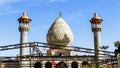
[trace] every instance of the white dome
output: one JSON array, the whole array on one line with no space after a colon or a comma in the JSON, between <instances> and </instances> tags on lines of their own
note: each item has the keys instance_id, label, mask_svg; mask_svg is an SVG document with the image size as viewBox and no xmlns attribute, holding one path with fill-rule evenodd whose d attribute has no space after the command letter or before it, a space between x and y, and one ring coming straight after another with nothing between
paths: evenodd
<instances>
[{"instance_id":1,"label":"white dome","mask_svg":"<svg viewBox=\"0 0 120 68\"><path fill-rule=\"evenodd\" d=\"M59 45L70 46L72 44L73 40L73 34L71 30L65 21L60 17L58 17L54 22L50 28L47 34L47 37L46 38L49 45Z\"/></svg>"}]
</instances>

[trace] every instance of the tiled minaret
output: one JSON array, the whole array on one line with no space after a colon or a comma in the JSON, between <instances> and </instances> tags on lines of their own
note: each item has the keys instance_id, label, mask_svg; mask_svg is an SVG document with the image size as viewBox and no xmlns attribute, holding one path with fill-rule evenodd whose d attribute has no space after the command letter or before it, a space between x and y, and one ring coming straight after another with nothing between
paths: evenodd
<instances>
[{"instance_id":1,"label":"tiled minaret","mask_svg":"<svg viewBox=\"0 0 120 68\"><path fill-rule=\"evenodd\" d=\"M28 46L22 43L27 43L27 36L29 35L27 35L30 28L30 24L31 20L27 15L26 17L26 13L24 10L23 15L24 16L22 16L18 19L19 25L19 29L18 27L20 34L20 47L21 45L20 52L20 57L22 57L26 55L27 55L27 47L25 46ZM26 61L24 60L26 59L20 58L20 68L30 68L26 66L28 66L28 62Z\"/></svg>"},{"instance_id":2,"label":"tiled minaret","mask_svg":"<svg viewBox=\"0 0 120 68\"><path fill-rule=\"evenodd\" d=\"M94 49L95 57L96 68L99 68L99 58L100 52L99 52L101 44L101 35L102 25L101 24L103 20L99 17L98 16L96 12L95 11L94 16L90 21L91 23L91 27L94 37L94 47L95 51Z\"/></svg>"}]
</instances>

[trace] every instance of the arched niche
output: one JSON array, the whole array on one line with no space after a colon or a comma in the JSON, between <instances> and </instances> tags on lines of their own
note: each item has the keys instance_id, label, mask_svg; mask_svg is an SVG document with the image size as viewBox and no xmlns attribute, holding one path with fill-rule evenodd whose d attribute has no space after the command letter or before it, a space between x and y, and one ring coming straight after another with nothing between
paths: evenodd
<instances>
[{"instance_id":1,"label":"arched niche","mask_svg":"<svg viewBox=\"0 0 120 68\"><path fill-rule=\"evenodd\" d=\"M56 68L68 68L68 65L67 64L63 62L59 62L56 66Z\"/></svg>"},{"instance_id":2,"label":"arched niche","mask_svg":"<svg viewBox=\"0 0 120 68\"><path fill-rule=\"evenodd\" d=\"M40 62L36 62L34 65L34 68L41 68L41 63Z\"/></svg>"},{"instance_id":3,"label":"arched niche","mask_svg":"<svg viewBox=\"0 0 120 68\"><path fill-rule=\"evenodd\" d=\"M87 61L83 61L82 64L83 65L88 65L88 62Z\"/></svg>"},{"instance_id":4,"label":"arched niche","mask_svg":"<svg viewBox=\"0 0 120 68\"><path fill-rule=\"evenodd\" d=\"M52 68L52 63L50 62L46 62L45 64L45 68Z\"/></svg>"},{"instance_id":5,"label":"arched niche","mask_svg":"<svg viewBox=\"0 0 120 68\"><path fill-rule=\"evenodd\" d=\"M78 63L74 61L74 62L71 63L71 68L78 68Z\"/></svg>"}]
</instances>

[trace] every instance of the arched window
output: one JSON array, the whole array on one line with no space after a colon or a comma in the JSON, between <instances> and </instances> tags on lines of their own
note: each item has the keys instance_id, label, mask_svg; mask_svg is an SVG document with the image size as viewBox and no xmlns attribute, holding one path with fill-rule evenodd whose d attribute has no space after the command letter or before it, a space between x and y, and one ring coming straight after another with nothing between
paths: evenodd
<instances>
[{"instance_id":1,"label":"arched window","mask_svg":"<svg viewBox=\"0 0 120 68\"><path fill-rule=\"evenodd\" d=\"M34 65L34 68L41 68L41 63L40 62L36 62Z\"/></svg>"},{"instance_id":2,"label":"arched window","mask_svg":"<svg viewBox=\"0 0 120 68\"><path fill-rule=\"evenodd\" d=\"M83 60L82 65L88 65L88 62L84 61Z\"/></svg>"},{"instance_id":3,"label":"arched window","mask_svg":"<svg viewBox=\"0 0 120 68\"><path fill-rule=\"evenodd\" d=\"M59 62L56 66L56 68L68 68L67 64L63 62Z\"/></svg>"},{"instance_id":4,"label":"arched window","mask_svg":"<svg viewBox=\"0 0 120 68\"><path fill-rule=\"evenodd\" d=\"M76 62L72 62L71 67L74 68L78 68L78 63Z\"/></svg>"},{"instance_id":5,"label":"arched window","mask_svg":"<svg viewBox=\"0 0 120 68\"><path fill-rule=\"evenodd\" d=\"M50 62L46 62L45 67L46 68L52 68L52 63Z\"/></svg>"},{"instance_id":6,"label":"arched window","mask_svg":"<svg viewBox=\"0 0 120 68\"><path fill-rule=\"evenodd\" d=\"M89 67L88 62L87 61L83 61L82 64L82 68Z\"/></svg>"}]
</instances>

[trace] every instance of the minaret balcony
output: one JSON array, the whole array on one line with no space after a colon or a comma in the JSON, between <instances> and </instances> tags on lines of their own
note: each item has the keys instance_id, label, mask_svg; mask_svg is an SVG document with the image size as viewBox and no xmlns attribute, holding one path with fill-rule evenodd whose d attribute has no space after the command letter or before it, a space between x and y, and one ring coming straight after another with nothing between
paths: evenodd
<instances>
[{"instance_id":1,"label":"minaret balcony","mask_svg":"<svg viewBox=\"0 0 120 68\"><path fill-rule=\"evenodd\" d=\"M92 32L96 32L101 31L102 28L92 28Z\"/></svg>"},{"instance_id":2,"label":"minaret balcony","mask_svg":"<svg viewBox=\"0 0 120 68\"><path fill-rule=\"evenodd\" d=\"M20 27L18 28L20 32L25 31L29 31L30 27Z\"/></svg>"},{"instance_id":3,"label":"minaret balcony","mask_svg":"<svg viewBox=\"0 0 120 68\"><path fill-rule=\"evenodd\" d=\"M102 28L102 25L100 24L91 24L91 28L93 29L98 28Z\"/></svg>"}]
</instances>

